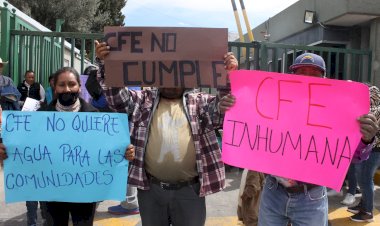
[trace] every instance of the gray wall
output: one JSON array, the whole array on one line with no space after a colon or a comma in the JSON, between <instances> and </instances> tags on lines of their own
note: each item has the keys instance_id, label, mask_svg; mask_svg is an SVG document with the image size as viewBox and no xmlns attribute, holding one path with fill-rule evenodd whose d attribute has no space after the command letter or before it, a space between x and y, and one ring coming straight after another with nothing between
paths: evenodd
<instances>
[{"instance_id":1,"label":"gray wall","mask_svg":"<svg viewBox=\"0 0 380 226\"><path fill-rule=\"evenodd\" d=\"M374 83L376 85L380 87L380 18L379 18L372 21L370 29L370 48L372 51L372 79L371 79Z\"/></svg>"},{"instance_id":2,"label":"gray wall","mask_svg":"<svg viewBox=\"0 0 380 226\"><path fill-rule=\"evenodd\" d=\"M315 45L320 44L324 46L332 47L336 46L341 48L343 47L351 49L360 49L364 50L368 49L372 50L372 59L371 64L372 68L371 77L371 82L380 87L380 0L300 0L289 7L252 30L257 41L265 41L264 35L266 31L270 36L267 41L276 43L280 43L304 45ZM317 23L311 24L304 23L304 16L305 10L315 11L317 16ZM344 17L345 22L350 21L346 27L338 26L337 20L341 21ZM366 58L363 63L363 68L368 68L369 62ZM357 59L348 58L348 66ZM356 68L353 74L359 73L359 68ZM349 66L348 71L352 70Z\"/></svg>"},{"instance_id":3,"label":"gray wall","mask_svg":"<svg viewBox=\"0 0 380 226\"><path fill-rule=\"evenodd\" d=\"M281 12L252 30L257 41L265 41L262 32L268 31L270 35L269 42L284 42L288 43L294 40L298 40L297 44L313 43L317 40L337 41L348 42L347 38L339 38L348 34L344 32L351 32L339 27L335 28L330 26L321 33L321 28L315 28L318 27L322 27L322 25L316 24L308 24L304 23L304 16L305 10L316 11L318 22L325 23L346 14L355 14L376 15L380 16L380 0L300 0ZM308 35L301 37L297 34L305 31L313 33L313 35L319 35L316 37L311 37Z\"/></svg>"}]
</instances>

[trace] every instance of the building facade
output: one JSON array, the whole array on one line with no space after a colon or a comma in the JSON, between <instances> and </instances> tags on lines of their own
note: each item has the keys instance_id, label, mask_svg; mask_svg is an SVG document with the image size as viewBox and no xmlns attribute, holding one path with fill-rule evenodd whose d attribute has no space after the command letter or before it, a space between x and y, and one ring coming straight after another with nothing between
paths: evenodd
<instances>
[{"instance_id":1,"label":"building facade","mask_svg":"<svg viewBox=\"0 0 380 226\"><path fill-rule=\"evenodd\" d=\"M372 54L371 59L366 59L359 65L353 69L349 68L348 70L360 70L360 68L371 67L371 82L380 86L380 0L300 0L253 29L254 35L257 41L311 46L330 47L347 49L370 50ZM353 55L346 58L346 65L350 65L358 60ZM338 75L341 71L337 70L330 73ZM343 68L343 63L341 60L340 64L339 68Z\"/></svg>"}]
</instances>

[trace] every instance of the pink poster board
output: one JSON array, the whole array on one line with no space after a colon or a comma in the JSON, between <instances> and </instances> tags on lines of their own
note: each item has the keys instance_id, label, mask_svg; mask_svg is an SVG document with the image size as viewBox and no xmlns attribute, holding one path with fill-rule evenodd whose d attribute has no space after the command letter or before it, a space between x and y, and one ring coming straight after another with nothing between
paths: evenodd
<instances>
[{"instance_id":1,"label":"pink poster board","mask_svg":"<svg viewBox=\"0 0 380 226\"><path fill-rule=\"evenodd\" d=\"M303 76L259 71L252 71L238 70L230 74L232 93L236 98L235 106L227 112L224 122L223 135L223 161L227 164L310 183L327 186L336 190L340 189L353 156L361 137L359 125L357 121L358 117L369 112L369 90L367 86L361 83Z\"/></svg>"}]
</instances>

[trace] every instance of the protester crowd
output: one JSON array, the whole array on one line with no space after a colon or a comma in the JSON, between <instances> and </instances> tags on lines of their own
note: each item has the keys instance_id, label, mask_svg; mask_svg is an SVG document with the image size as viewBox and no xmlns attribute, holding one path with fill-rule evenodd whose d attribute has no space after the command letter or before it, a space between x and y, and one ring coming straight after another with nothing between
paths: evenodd
<instances>
[{"instance_id":1,"label":"protester crowd","mask_svg":"<svg viewBox=\"0 0 380 226\"><path fill-rule=\"evenodd\" d=\"M34 72L30 70L25 72L25 80L16 87L11 79L3 74L0 79L1 97L1 108L7 110L20 110L28 97L37 100L41 105L40 111L89 112L116 112L128 114L131 145L125 148L125 158L130 161L126 199L118 205L108 208L109 213L120 215L140 214L143 226L205 226L206 216L205 196L221 191L226 187L225 178L225 167L222 161L216 131L222 128L224 115L238 100L231 94L230 87L220 88L215 96L201 92L197 89L171 88L166 87L143 89L118 88L106 86L105 78L117 75L104 73L104 60L110 52L107 43L96 42L97 67L89 67L83 74L88 76L86 84L81 84L78 71L68 66L60 69L49 77L49 87L44 87L36 81ZM239 194L238 217L248 226L258 225L263 226L291 225L296 226L328 226L328 199L326 187L253 171L245 170ZM373 176L380 163L380 138L378 121L380 117L380 91L376 86L369 86L371 108L368 113L359 117L361 141L355 152L354 158L347 176L349 189L341 204L348 205L347 210L352 213L351 220L358 222L373 222ZM70 213L73 225L93 225L96 203L40 202L36 201L26 201L28 225L37 225L37 208L39 203L45 225L68 225ZM296 58L289 70L294 74L324 78L326 72L326 66L322 57L311 53L304 53ZM224 58L224 67L229 72L237 69L238 61L232 53L225 53ZM0 164L7 158L6 143L0 143ZM91 98L88 104L81 96L81 86L85 86ZM359 203L354 206L357 184L362 195ZM8 63L0 60L0 71Z\"/></svg>"}]
</instances>

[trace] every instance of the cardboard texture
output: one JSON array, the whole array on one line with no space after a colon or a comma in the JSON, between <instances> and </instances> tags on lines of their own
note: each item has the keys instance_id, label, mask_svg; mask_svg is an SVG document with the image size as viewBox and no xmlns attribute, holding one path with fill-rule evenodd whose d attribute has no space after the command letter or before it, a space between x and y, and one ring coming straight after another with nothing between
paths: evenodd
<instances>
[{"instance_id":1,"label":"cardboard texture","mask_svg":"<svg viewBox=\"0 0 380 226\"><path fill-rule=\"evenodd\" d=\"M227 29L221 28L185 28L163 27L105 27L105 40L110 47L110 53L105 60L105 81L107 85L113 87L136 86L177 87L184 87L188 88L201 87L222 87L226 86L226 81L227 72L224 68L223 56L228 51L228 33Z\"/></svg>"}]
</instances>

